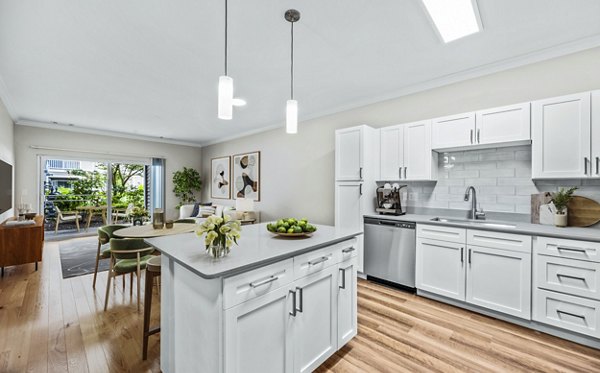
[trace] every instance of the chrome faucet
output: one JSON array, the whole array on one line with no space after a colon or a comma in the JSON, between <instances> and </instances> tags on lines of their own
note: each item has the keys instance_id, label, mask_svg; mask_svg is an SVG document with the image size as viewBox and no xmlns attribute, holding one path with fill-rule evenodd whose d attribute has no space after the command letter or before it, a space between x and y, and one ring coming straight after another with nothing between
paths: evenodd
<instances>
[{"instance_id":1,"label":"chrome faucet","mask_svg":"<svg viewBox=\"0 0 600 373\"><path fill-rule=\"evenodd\" d=\"M472 199L471 197L472 204L470 214L470 219L479 220L485 220L485 213L482 209L478 210L477 207L477 202L476 191L474 187L472 186L467 187L467 188L465 192L464 201L469 201L469 196L470 192L472 195Z\"/></svg>"}]
</instances>

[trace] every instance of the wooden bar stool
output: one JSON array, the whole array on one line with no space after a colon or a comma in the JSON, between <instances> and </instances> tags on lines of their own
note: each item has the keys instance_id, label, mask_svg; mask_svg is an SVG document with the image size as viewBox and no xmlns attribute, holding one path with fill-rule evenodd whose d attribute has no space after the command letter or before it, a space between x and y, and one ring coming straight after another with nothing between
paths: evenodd
<instances>
[{"instance_id":1,"label":"wooden bar stool","mask_svg":"<svg viewBox=\"0 0 600 373\"><path fill-rule=\"evenodd\" d=\"M154 279L160 276L161 270L161 256L155 256L147 261L146 267L145 282L144 305L143 334L143 347L142 345L143 360L147 360L148 340L150 335L160 332L160 326L150 329L150 324L152 300L152 291Z\"/></svg>"}]
</instances>

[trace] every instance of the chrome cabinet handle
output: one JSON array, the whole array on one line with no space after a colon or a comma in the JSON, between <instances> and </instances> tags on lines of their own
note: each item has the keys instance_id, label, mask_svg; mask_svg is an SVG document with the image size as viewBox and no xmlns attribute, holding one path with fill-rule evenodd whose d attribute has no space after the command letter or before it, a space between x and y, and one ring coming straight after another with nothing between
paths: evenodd
<instances>
[{"instance_id":1,"label":"chrome cabinet handle","mask_svg":"<svg viewBox=\"0 0 600 373\"><path fill-rule=\"evenodd\" d=\"M342 250L342 253L348 253L352 252L356 250L354 247L348 247L350 248L346 248Z\"/></svg>"},{"instance_id":2,"label":"chrome cabinet handle","mask_svg":"<svg viewBox=\"0 0 600 373\"><path fill-rule=\"evenodd\" d=\"M473 144L473 131L471 128L470 133L470 143Z\"/></svg>"},{"instance_id":3,"label":"chrome cabinet handle","mask_svg":"<svg viewBox=\"0 0 600 373\"><path fill-rule=\"evenodd\" d=\"M280 278L277 276L270 276L270 277L261 281L255 282L251 282L249 285L253 288L254 288L270 283L278 280Z\"/></svg>"},{"instance_id":4,"label":"chrome cabinet handle","mask_svg":"<svg viewBox=\"0 0 600 373\"><path fill-rule=\"evenodd\" d=\"M564 311L557 309L556 311L560 318L561 313L562 314L567 315L581 319L585 321L586 317L585 316L576 314L569 312Z\"/></svg>"},{"instance_id":5,"label":"chrome cabinet handle","mask_svg":"<svg viewBox=\"0 0 600 373\"><path fill-rule=\"evenodd\" d=\"M468 251L468 263L471 264L471 254L472 250L470 248Z\"/></svg>"},{"instance_id":6,"label":"chrome cabinet handle","mask_svg":"<svg viewBox=\"0 0 600 373\"><path fill-rule=\"evenodd\" d=\"M461 263L464 263L464 258L463 253L464 249L462 246L460 249L460 257Z\"/></svg>"},{"instance_id":7,"label":"chrome cabinet handle","mask_svg":"<svg viewBox=\"0 0 600 373\"><path fill-rule=\"evenodd\" d=\"M587 282L585 278L577 276L568 275L559 273L556 274L560 281L561 278L568 278L572 279L579 280L583 281L584 283Z\"/></svg>"},{"instance_id":8,"label":"chrome cabinet handle","mask_svg":"<svg viewBox=\"0 0 600 373\"><path fill-rule=\"evenodd\" d=\"M399 178L402 179L402 167L399 167Z\"/></svg>"},{"instance_id":9,"label":"chrome cabinet handle","mask_svg":"<svg viewBox=\"0 0 600 373\"><path fill-rule=\"evenodd\" d=\"M289 294L292 294L292 311L289 312L289 315L296 317L297 313L296 300L296 292L293 290L289 290Z\"/></svg>"},{"instance_id":10,"label":"chrome cabinet handle","mask_svg":"<svg viewBox=\"0 0 600 373\"><path fill-rule=\"evenodd\" d=\"M299 297L299 306L296 310L296 311L301 312L303 312L303 289L299 287L295 288L297 289Z\"/></svg>"},{"instance_id":11,"label":"chrome cabinet handle","mask_svg":"<svg viewBox=\"0 0 600 373\"><path fill-rule=\"evenodd\" d=\"M477 143L480 143L480 129L477 129Z\"/></svg>"},{"instance_id":12,"label":"chrome cabinet handle","mask_svg":"<svg viewBox=\"0 0 600 373\"><path fill-rule=\"evenodd\" d=\"M346 289L346 269L344 268L340 268L339 271L341 272L342 280L342 285L339 286L340 289Z\"/></svg>"},{"instance_id":13,"label":"chrome cabinet handle","mask_svg":"<svg viewBox=\"0 0 600 373\"><path fill-rule=\"evenodd\" d=\"M361 166L359 169L359 178L362 179L363 177L362 172L363 174L363 169Z\"/></svg>"},{"instance_id":14,"label":"chrome cabinet handle","mask_svg":"<svg viewBox=\"0 0 600 373\"><path fill-rule=\"evenodd\" d=\"M600 157L597 157L595 158L596 162L596 175L600 175Z\"/></svg>"},{"instance_id":15,"label":"chrome cabinet handle","mask_svg":"<svg viewBox=\"0 0 600 373\"><path fill-rule=\"evenodd\" d=\"M586 254L587 253L585 249L581 249L573 248L563 247L557 246L557 250L570 251L574 252L578 252Z\"/></svg>"},{"instance_id":16,"label":"chrome cabinet handle","mask_svg":"<svg viewBox=\"0 0 600 373\"><path fill-rule=\"evenodd\" d=\"M359 184L359 195L362 196L363 194L362 188L362 184L363 183Z\"/></svg>"},{"instance_id":17,"label":"chrome cabinet handle","mask_svg":"<svg viewBox=\"0 0 600 373\"><path fill-rule=\"evenodd\" d=\"M407 179L408 178L407 175L407 167L404 167L404 178Z\"/></svg>"},{"instance_id":18,"label":"chrome cabinet handle","mask_svg":"<svg viewBox=\"0 0 600 373\"><path fill-rule=\"evenodd\" d=\"M588 173L588 158L586 157L584 157L584 174L587 175Z\"/></svg>"},{"instance_id":19,"label":"chrome cabinet handle","mask_svg":"<svg viewBox=\"0 0 600 373\"><path fill-rule=\"evenodd\" d=\"M309 261L308 264L310 266L319 264L324 262L330 259L329 258L329 257L324 256L314 261Z\"/></svg>"}]
</instances>

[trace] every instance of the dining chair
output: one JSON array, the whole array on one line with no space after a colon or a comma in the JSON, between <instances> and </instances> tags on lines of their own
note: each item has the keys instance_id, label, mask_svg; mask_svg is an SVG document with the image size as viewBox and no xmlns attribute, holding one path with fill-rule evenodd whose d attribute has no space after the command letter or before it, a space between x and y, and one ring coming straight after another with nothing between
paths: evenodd
<instances>
[{"instance_id":1,"label":"dining chair","mask_svg":"<svg viewBox=\"0 0 600 373\"><path fill-rule=\"evenodd\" d=\"M123 222L127 219L128 219L130 215L134 208L134 204L130 203L125 210L121 209L115 209L115 211L112 215L115 220L113 221L118 224L119 218L122 218Z\"/></svg>"},{"instance_id":2,"label":"dining chair","mask_svg":"<svg viewBox=\"0 0 600 373\"><path fill-rule=\"evenodd\" d=\"M98 236L98 242L95 265L93 281L93 289L95 289L96 282L98 269L100 260L106 259L110 259L110 246L105 246L103 249L102 246L108 244L113 237L114 239L113 233L117 230L128 227L125 225L119 225L115 224L113 225L108 225L98 228L97 232Z\"/></svg>"},{"instance_id":3,"label":"dining chair","mask_svg":"<svg viewBox=\"0 0 600 373\"><path fill-rule=\"evenodd\" d=\"M110 241L110 263L108 275L104 311L108 310L107 309L110 291L111 280L115 277L121 275L131 274L131 279L134 273L137 275L137 310L140 311L140 284L141 270L146 268L147 261L152 258L152 253L156 250L145 243L143 239L135 238L112 238ZM130 285L130 295L132 295L132 282Z\"/></svg>"},{"instance_id":4,"label":"dining chair","mask_svg":"<svg viewBox=\"0 0 600 373\"><path fill-rule=\"evenodd\" d=\"M54 206L57 215L56 217L56 221L55 234L57 234L59 225L62 222L70 222L75 221L76 227L77 227L77 231L80 232L79 220L83 217L80 215L75 211L75 212L68 211L63 212L56 206Z\"/></svg>"}]
</instances>

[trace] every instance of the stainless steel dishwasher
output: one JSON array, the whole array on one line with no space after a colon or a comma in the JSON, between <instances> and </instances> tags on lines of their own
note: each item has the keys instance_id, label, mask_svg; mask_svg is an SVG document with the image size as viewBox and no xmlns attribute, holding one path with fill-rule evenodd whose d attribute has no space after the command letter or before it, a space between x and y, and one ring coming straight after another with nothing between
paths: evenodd
<instances>
[{"instance_id":1,"label":"stainless steel dishwasher","mask_svg":"<svg viewBox=\"0 0 600 373\"><path fill-rule=\"evenodd\" d=\"M375 280L381 280L414 291L415 286L416 226L415 222L408 222L378 218L364 217L364 267L367 278Z\"/></svg>"}]
</instances>

